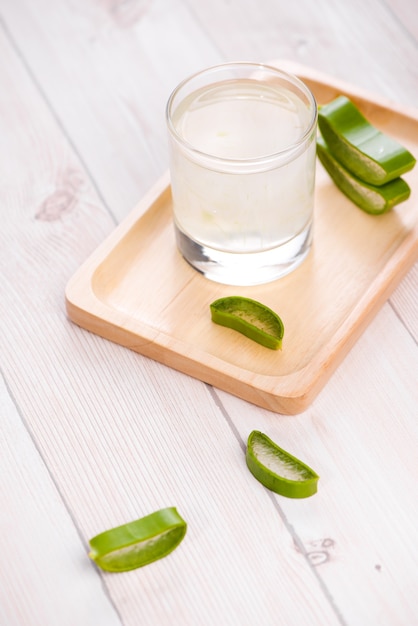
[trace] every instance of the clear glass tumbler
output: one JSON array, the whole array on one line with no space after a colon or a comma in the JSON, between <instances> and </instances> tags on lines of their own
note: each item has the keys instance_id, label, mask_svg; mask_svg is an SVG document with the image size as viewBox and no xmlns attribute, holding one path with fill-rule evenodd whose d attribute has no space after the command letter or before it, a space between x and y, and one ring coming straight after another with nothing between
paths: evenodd
<instances>
[{"instance_id":1,"label":"clear glass tumbler","mask_svg":"<svg viewBox=\"0 0 418 626\"><path fill-rule=\"evenodd\" d=\"M197 73L180 83L168 99L166 113L169 136L170 169L174 224L178 248L185 259L197 270L213 281L234 285L252 285L272 281L290 272L302 262L311 248L314 199L317 112L316 100L306 85L296 77L270 66L243 62L219 65Z\"/></svg>"}]
</instances>

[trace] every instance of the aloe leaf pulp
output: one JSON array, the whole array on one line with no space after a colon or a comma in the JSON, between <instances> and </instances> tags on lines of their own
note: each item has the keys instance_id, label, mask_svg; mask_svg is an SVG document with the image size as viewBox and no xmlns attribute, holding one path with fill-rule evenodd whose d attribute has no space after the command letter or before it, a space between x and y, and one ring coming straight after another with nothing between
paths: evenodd
<instances>
[{"instance_id":1,"label":"aloe leaf pulp","mask_svg":"<svg viewBox=\"0 0 418 626\"><path fill-rule=\"evenodd\" d=\"M303 498L308 497L316 493L319 476L309 467L301 461L281 448L266 435L258 431L252 431L248 439L246 457L247 466L256 479L270 490L287 497L294 498Z\"/></svg>"},{"instance_id":2,"label":"aloe leaf pulp","mask_svg":"<svg viewBox=\"0 0 418 626\"><path fill-rule=\"evenodd\" d=\"M178 513L175 507L162 509L135 521L105 531L92 538L89 542L91 550L89 556L101 569L113 572L127 571L141 567L166 556L176 548L185 536L187 525Z\"/></svg>"},{"instance_id":3,"label":"aloe leaf pulp","mask_svg":"<svg viewBox=\"0 0 418 626\"><path fill-rule=\"evenodd\" d=\"M284 332L284 326L282 321L276 313L266 306L261 303L251 299L239 296L230 296L214 301L210 306L212 321L216 323L240 332L249 338L266 347L272 349L281 349Z\"/></svg>"},{"instance_id":4,"label":"aloe leaf pulp","mask_svg":"<svg viewBox=\"0 0 418 626\"><path fill-rule=\"evenodd\" d=\"M317 138L317 155L322 164L338 188L353 202L360 208L368 213L376 215L384 213L388 211L394 206L408 199L411 192L409 185L401 178L397 178L381 186L376 186L363 182L346 169L334 156L327 145L321 137Z\"/></svg>"},{"instance_id":5,"label":"aloe leaf pulp","mask_svg":"<svg viewBox=\"0 0 418 626\"><path fill-rule=\"evenodd\" d=\"M403 146L394 139L376 128L367 120L353 102L344 96L339 96L331 102L320 107L318 117L318 124L322 135L330 151L338 162L357 178L371 185L381 186L399 177L413 168L416 162L415 157Z\"/></svg>"}]
</instances>

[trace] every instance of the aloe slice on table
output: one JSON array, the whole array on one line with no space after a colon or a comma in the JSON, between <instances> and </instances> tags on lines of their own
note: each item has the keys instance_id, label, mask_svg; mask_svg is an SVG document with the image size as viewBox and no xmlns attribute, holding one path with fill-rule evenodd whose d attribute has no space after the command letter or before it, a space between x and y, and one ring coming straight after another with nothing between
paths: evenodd
<instances>
[{"instance_id":1,"label":"aloe slice on table","mask_svg":"<svg viewBox=\"0 0 418 626\"><path fill-rule=\"evenodd\" d=\"M344 167L334 156L327 145L321 137L317 138L317 154L320 161L336 185L349 199L366 212L375 215L384 213L388 211L394 206L408 199L411 192L409 185L400 177L381 186L376 186L366 183L355 176Z\"/></svg>"},{"instance_id":2,"label":"aloe slice on table","mask_svg":"<svg viewBox=\"0 0 418 626\"><path fill-rule=\"evenodd\" d=\"M118 527L105 531L92 538L89 542L91 549L89 556L101 569L112 572L123 572L141 567L164 557L174 550L184 538L187 528L186 523L178 513L176 508L171 507L159 510L145 517Z\"/></svg>"},{"instance_id":3,"label":"aloe slice on table","mask_svg":"<svg viewBox=\"0 0 418 626\"><path fill-rule=\"evenodd\" d=\"M239 296L228 296L214 301L210 306L212 321L216 323L235 330L243 334L249 338L266 347L272 349L281 349L284 332L284 326L282 321L276 313L266 306L261 303L251 299Z\"/></svg>"},{"instance_id":4,"label":"aloe slice on table","mask_svg":"<svg viewBox=\"0 0 418 626\"><path fill-rule=\"evenodd\" d=\"M269 489L281 495L292 498L306 498L316 493L319 477L311 468L278 446L266 435L258 431L252 431L248 438L246 456L246 462L249 469L256 479Z\"/></svg>"},{"instance_id":5,"label":"aloe slice on table","mask_svg":"<svg viewBox=\"0 0 418 626\"><path fill-rule=\"evenodd\" d=\"M322 135L334 157L348 170L358 178L370 184L379 186L397 178L414 167L416 159L409 151L394 139L383 133L370 124L351 100L344 96L339 96L331 102L320 107L318 115L318 124Z\"/></svg>"}]
</instances>

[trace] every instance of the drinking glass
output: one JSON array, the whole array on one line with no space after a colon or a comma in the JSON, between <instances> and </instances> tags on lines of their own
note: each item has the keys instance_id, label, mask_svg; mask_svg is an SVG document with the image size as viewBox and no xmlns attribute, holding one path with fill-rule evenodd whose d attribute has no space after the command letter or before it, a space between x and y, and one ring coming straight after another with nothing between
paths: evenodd
<instances>
[{"instance_id":1,"label":"drinking glass","mask_svg":"<svg viewBox=\"0 0 418 626\"><path fill-rule=\"evenodd\" d=\"M277 68L261 64L241 62L215 66L197 73L181 82L172 93L167 104L166 115L169 139L170 170L174 225L178 249L189 264L208 278L218 282L234 285L252 285L275 280L295 269L308 254L312 241L315 173L317 106L313 94L301 80Z\"/></svg>"}]
</instances>

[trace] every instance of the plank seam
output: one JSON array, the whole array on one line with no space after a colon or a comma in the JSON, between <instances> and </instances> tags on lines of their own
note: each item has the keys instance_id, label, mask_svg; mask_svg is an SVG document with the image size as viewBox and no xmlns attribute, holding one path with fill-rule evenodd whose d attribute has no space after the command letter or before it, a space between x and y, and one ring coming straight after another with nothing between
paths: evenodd
<instances>
[{"instance_id":1,"label":"plank seam","mask_svg":"<svg viewBox=\"0 0 418 626\"><path fill-rule=\"evenodd\" d=\"M85 550L89 552L89 547L73 514L57 482L50 469L29 425L23 414L9 385L4 374L3 368L0 367L0 374L3 379L6 390L27 433L43 466L45 469L55 489L57 494L63 505ZM100 577L102 589L105 596L108 600L119 620L122 626L123 622L122 617L120 612L113 600L106 585L103 577L95 565L96 574Z\"/></svg>"},{"instance_id":2,"label":"plank seam","mask_svg":"<svg viewBox=\"0 0 418 626\"><path fill-rule=\"evenodd\" d=\"M398 309L391 299L390 300L389 298L388 303L395 315L411 338L416 346L418 346L418 343L416 338L415 337L407 324L403 319Z\"/></svg>"},{"instance_id":3,"label":"plank seam","mask_svg":"<svg viewBox=\"0 0 418 626\"><path fill-rule=\"evenodd\" d=\"M6 38L14 52L22 64L27 74L37 91L54 121L68 143L75 156L76 156L90 181L105 209L116 226L118 224L118 220L107 203L103 195L99 186L74 142L68 132L64 124L54 109L52 104L48 98L46 93L33 71L29 63L23 54L17 43L13 37L2 15L0 15L0 24Z\"/></svg>"},{"instance_id":4,"label":"plank seam","mask_svg":"<svg viewBox=\"0 0 418 626\"><path fill-rule=\"evenodd\" d=\"M266 489L267 494L280 518L298 550L303 556L311 572L316 579L326 599L329 603L337 618L341 626L348 626L331 593L322 578L318 573L317 569L312 563L303 542L287 518L274 494ZM215 404L218 408L223 416L244 453L246 452L246 445L239 432L228 413L216 391L213 387L207 384L208 390Z\"/></svg>"}]
</instances>

